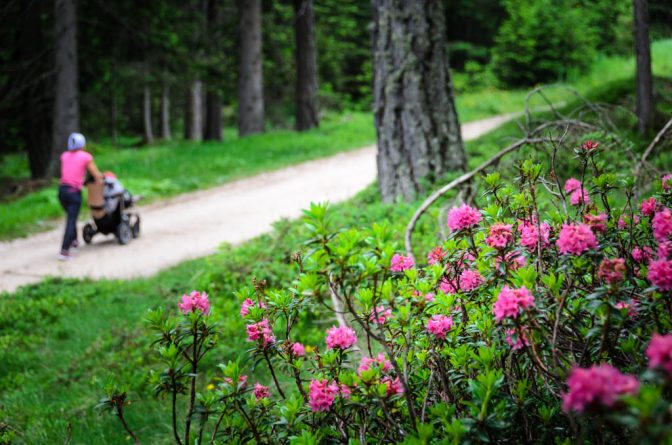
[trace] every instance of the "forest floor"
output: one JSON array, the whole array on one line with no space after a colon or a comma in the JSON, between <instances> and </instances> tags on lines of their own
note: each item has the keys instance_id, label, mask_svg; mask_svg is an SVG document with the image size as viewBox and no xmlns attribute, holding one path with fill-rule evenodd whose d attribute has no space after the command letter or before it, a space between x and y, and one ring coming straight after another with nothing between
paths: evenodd
<instances>
[{"instance_id":1,"label":"forest floor","mask_svg":"<svg viewBox=\"0 0 672 445\"><path fill-rule=\"evenodd\" d=\"M0 291L13 291L21 285L38 282L49 276L103 278L131 278L152 275L163 269L187 260L214 253L222 242L239 243L270 230L274 222L282 218L295 218L312 202L338 202L352 197L374 181L376 174L376 146L369 146L360 149L258 175L206 190L182 195L138 208L142 219L142 235L126 246L119 246L112 235L94 237L92 244L82 246L74 259L66 262L58 262L56 257L62 234L62 227L26 238L0 243ZM518 113L510 113L462 125L463 139L471 140L492 130L515 117Z\"/></svg>"}]
</instances>

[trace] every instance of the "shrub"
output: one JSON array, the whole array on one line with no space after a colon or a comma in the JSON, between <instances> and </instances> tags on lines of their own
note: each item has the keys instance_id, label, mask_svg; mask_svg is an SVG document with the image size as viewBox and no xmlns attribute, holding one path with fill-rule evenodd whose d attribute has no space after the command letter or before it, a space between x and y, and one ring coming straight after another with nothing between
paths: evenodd
<instances>
[{"instance_id":1,"label":"shrub","mask_svg":"<svg viewBox=\"0 0 672 445\"><path fill-rule=\"evenodd\" d=\"M549 175L542 175L542 166L528 159L519 163L515 186L504 183L496 172L483 177L484 201L480 206L461 205L448 212L449 236L420 260L396 250L390 228L384 222L362 230L337 230L325 205L313 205L304 215L310 235L307 255L293 255L296 277L290 288L270 289L259 280L236 294L250 355L219 366L219 375L207 386L200 363L219 338L208 298L196 292L176 301L177 316L154 311L149 317L164 370L152 376L157 394L167 394L173 402L184 393L189 403L184 427L173 409L174 436L215 443L346 443L357 441L388 443L539 442L628 442L660 443L671 438L672 362L672 216L672 193L666 180L643 210L635 199L633 179L610 172L602 158L609 147L588 141L574 149L580 180L557 177L553 154ZM297 323L310 313L323 319L323 306L335 311L336 321L324 333L323 344L307 346ZM101 405L123 419L125 392L110 389ZM247 374L259 365L268 368L268 381L250 382ZM578 190L580 199L570 197Z\"/></svg>"}]
</instances>

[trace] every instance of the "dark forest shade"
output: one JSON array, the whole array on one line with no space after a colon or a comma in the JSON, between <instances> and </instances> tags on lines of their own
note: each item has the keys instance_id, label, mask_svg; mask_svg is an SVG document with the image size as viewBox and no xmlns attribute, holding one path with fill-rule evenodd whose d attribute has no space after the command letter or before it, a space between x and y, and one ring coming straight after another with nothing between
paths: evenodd
<instances>
[{"instance_id":1,"label":"dark forest shade","mask_svg":"<svg viewBox=\"0 0 672 445\"><path fill-rule=\"evenodd\" d=\"M172 135L170 123L170 89L167 83L165 81L162 86L161 103L161 138L164 140L172 140Z\"/></svg>"},{"instance_id":2,"label":"dark forest shade","mask_svg":"<svg viewBox=\"0 0 672 445\"><path fill-rule=\"evenodd\" d=\"M634 12L634 36L636 59L636 112L638 119L638 129L640 133L644 133L651 129L654 112L654 104L652 78L651 59L649 36L649 23L648 0L633 0Z\"/></svg>"},{"instance_id":3,"label":"dark forest shade","mask_svg":"<svg viewBox=\"0 0 672 445\"><path fill-rule=\"evenodd\" d=\"M203 140L209 140L222 141L222 102L220 93L217 89L208 84L206 87L207 91L205 101L205 126L203 136ZM220 0L207 0L206 37L218 32L218 27L221 26L219 18L219 6ZM210 54L210 58L216 58L218 52L222 51L219 45L210 43L209 50L215 54ZM217 42L217 38L210 41Z\"/></svg>"},{"instance_id":4,"label":"dark forest shade","mask_svg":"<svg viewBox=\"0 0 672 445\"><path fill-rule=\"evenodd\" d=\"M152 103L151 90L149 86L145 84L143 91L143 139L146 144L150 144L154 142L154 138L152 124Z\"/></svg>"},{"instance_id":5,"label":"dark forest shade","mask_svg":"<svg viewBox=\"0 0 672 445\"><path fill-rule=\"evenodd\" d=\"M262 30L261 21L262 17L261 0L245 0L239 2L240 14L240 52L238 86L238 127L240 136L262 132L264 128L264 109L262 71Z\"/></svg>"},{"instance_id":6,"label":"dark forest shade","mask_svg":"<svg viewBox=\"0 0 672 445\"><path fill-rule=\"evenodd\" d=\"M373 42L374 62L374 101L375 123L378 139L378 152L377 156L379 188L384 201L389 202L400 196L408 200L413 198L421 189L422 179L435 180L450 171L463 170L466 165L466 157L461 137L458 119L455 107L445 48L445 26L443 6L441 0L373 0L374 18Z\"/></svg>"},{"instance_id":7,"label":"dark forest shade","mask_svg":"<svg viewBox=\"0 0 672 445\"><path fill-rule=\"evenodd\" d=\"M319 126L319 113L317 97L317 60L315 38L313 0L294 0L295 19L296 57L296 130L303 131Z\"/></svg>"},{"instance_id":8,"label":"dark forest shade","mask_svg":"<svg viewBox=\"0 0 672 445\"><path fill-rule=\"evenodd\" d=\"M58 175L60 154L66 149L68 136L71 132L79 131L78 75L77 30L76 9L74 0L54 0L55 63L54 100L52 138L51 174Z\"/></svg>"}]
</instances>

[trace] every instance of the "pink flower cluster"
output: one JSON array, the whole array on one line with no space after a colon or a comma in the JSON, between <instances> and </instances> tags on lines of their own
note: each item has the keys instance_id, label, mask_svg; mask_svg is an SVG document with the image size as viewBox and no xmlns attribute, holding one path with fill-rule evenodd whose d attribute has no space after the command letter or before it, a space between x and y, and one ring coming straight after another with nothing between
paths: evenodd
<instances>
[{"instance_id":1,"label":"pink flower cluster","mask_svg":"<svg viewBox=\"0 0 672 445\"><path fill-rule=\"evenodd\" d=\"M447 333L452 328L453 322L452 318L441 314L436 314L431 317L427 322L426 327L427 331L434 335L438 339L445 339Z\"/></svg>"},{"instance_id":2,"label":"pink flower cluster","mask_svg":"<svg viewBox=\"0 0 672 445\"><path fill-rule=\"evenodd\" d=\"M428 253L427 257L429 265L440 263L444 260L448 253L441 246L437 246Z\"/></svg>"},{"instance_id":3,"label":"pink flower cluster","mask_svg":"<svg viewBox=\"0 0 672 445\"><path fill-rule=\"evenodd\" d=\"M648 276L649 281L662 291L668 291L672 290L672 262L665 259L659 259L649 263Z\"/></svg>"},{"instance_id":4,"label":"pink flower cluster","mask_svg":"<svg viewBox=\"0 0 672 445\"><path fill-rule=\"evenodd\" d=\"M291 354L295 357L301 357L305 356L306 351L305 350L305 346L298 342L294 342L290 348Z\"/></svg>"},{"instance_id":5,"label":"pink flower cluster","mask_svg":"<svg viewBox=\"0 0 672 445\"><path fill-rule=\"evenodd\" d=\"M588 194L580 181L574 178L569 178L565 183L565 192L570 194L570 204L575 206L581 204L590 204L590 199Z\"/></svg>"},{"instance_id":6,"label":"pink flower cluster","mask_svg":"<svg viewBox=\"0 0 672 445\"><path fill-rule=\"evenodd\" d=\"M520 244L530 251L535 251L537 248L537 244L539 240L539 236L541 233L541 248L544 249L549 246L550 230L550 226L546 223L542 223L538 225L533 221L532 222L524 221L519 225L520 239Z\"/></svg>"},{"instance_id":7,"label":"pink flower cluster","mask_svg":"<svg viewBox=\"0 0 672 445\"><path fill-rule=\"evenodd\" d=\"M588 140L581 145L581 149L588 152L592 151L596 149L600 146L600 143L592 141L593 140Z\"/></svg>"},{"instance_id":8,"label":"pink flower cluster","mask_svg":"<svg viewBox=\"0 0 672 445\"><path fill-rule=\"evenodd\" d=\"M203 315L208 315L210 310L210 303L207 294L204 292L200 292L193 290L189 295L185 294L183 295L180 303L178 303L178 308L185 314L192 312L200 311Z\"/></svg>"},{"instance_id":9,"label":"pink flower cluster","mask_svg":"<svg viewBox=\"0 0 672 445\"><path fill-rule=\"evenodd\" d=\"M583 368L573 367L567 382L568 392L563 395L563 409L567 412L571 411L582 412L588 407L594 405L600 405L612 408L619 396L626 394L636 394L639 388L639 383L635 377L622 374L619 370L607 364Z\"/></svg>"},{"instance_id":10,"label":"pink flower cluster","mask_svg":"<svg viewBox=\"0 0 672 445\"><path fill-rule=\"evenodd\" d=\"M608 216L604 213L600 213L599 215L589 214L584 214L584 222L596 233L602 233L606 232L607 228L607 222Z\"/></svg>"},{"instance_id":11,"label":"pink flower cluster","mask_svg":"<svg viewBox=\"0 0 672 445\"><path fill-rule=\"evenodd\" d=\"M269 320L264 318L260 322L249 324L246 326L248 338L248 341L254 341L263 340L263 345L266 346L270 344L275 342L276 339L274 335L272 330L269 325Z\"/></svg>"},{"instance_id":12,"label":"pink flower cluster","mask_svg":"<svg viewBox=\"0 0 672 445\"><path fill-rule=\"evenodd\" d=\"M481 220L482 216L478 210L465 204L461 206L452 208L448 214L448 227L453 231L457 231L475 227Z\"/></svg>"},{"instance_id":13,"label":"pink flower cluster","mask_svg":"<svg viewBox=\"0 0 672 445\"><path fill-rule=\"evenodd\" d=\"M384 377L380 382L386 386L386 395L389 396L397 394L403 394L403 387L400 381L399 377L393 379L390 377Z\"/></svg>"},{"instance_id":14,"label":"pink flower cluster","mask_svg":"<svg viewBox=\"0 0 672 445\"><path fill-rule=\"evenodd\" d=\"M637 301L633 299L629 302L624 301L620 301L615 304L614 307L619 310L627 309L627 313L630 318L632 318L636 317L638 308Z\"/></svg>"},{"instance_id":15,"label":"pink flower cluster","mask_svg":"<svg viewBox=\"0 0 672 445\"><path fill-rule=\"evenodd\" d=\"M238 379L238 388L242 390L246 388L247 384L247 379L248 379L247 375L240 375ZM223 380L225 384L231 385L233 384L233 380L229 377L224 377Z\"/></svg>"},{"instance_id":16,"label":"pink flower cluster","mask_svg":"<svg viewBox=\"0 0 672 445\"><path fill-rule=\"evenodd\" d=\"M608 259L605 258L601 263L598 270L598 278L599 278L608 284L616 284L624 281L626 269L624 258Z\"/></svg>"},{"instance_id":17,"label":"pink flower cluster","mask_svg":"<svg viewBox=\"0 0 672 445\"><path fill-rule=\"evenodd\" d=\"M589 225L578 223L580 224L563 224L563 225L556 243L561 254L580 255L590 249L596 249L598 246L597 240Z\"/></svg>"},{"instance_id":18,"label":"pink flower cluster","mask_svg":"<svg viewBox=\"0 0 672 445\"><path fill-rule=\"evenodd\" d=\"M527 262L526 258L522 255L520 251L515 250L509 252L504 255L504 262L509 270L516 270L520 268L525 266ZM502 260L501 256L497 256L495 263L495 268L499 270Z\"/></svg>"},{"instance_id":19,"label":"pink flower cluster","mask_svg":"<svg viewBox=\"0 0 672 445\"><path fill-rule=\"evenodd\" d=\"M358 373L361 377L362 372L369 371L372 367L380 369L383 372L387 372L392 370L392 366L383 353L379 353L377 358L362 357L360 364L358 368Z\"/></svg>"},{"instance_id":20,"label":"pink flower cluster","mask_svg":"<svg viewBox=\"0 0 672 445\"><path fill-rule=\"evenodd\" d=\"M326 380L312 380L309 386L309 405L313 412L322 412L330 410L336 396L339 392L339 386L334 382L330 383Z\"/></svg>"},{"instance_id":21,"label":"pink flower cluster","mask_svg":"<svg viewBox=\"0 0 672 445\"><path fill-rule=\"evenodd\" d=\"M257 400L259 400L264 398L268 398L270 395L269 388L259 383L255 383L253 390L254 395Z\"/></svg>"},{"instance_id":22,"label":"pink flower cluster","mask_svg":"<svg viewBox=\"0 0 672 445\"><path fill-rule=\"evenodd\" d=\"M485 241L487 245L493 248L498 249L502 249L508 246L513 240L512 225L508 224L500 223L495 223L490 227L489 234Z\"/></svg>"},{"instance_id":23,"label":"pink flower cluster","mask_svg":"<svg viewBox=\"0 0 672 445\"><path fill-rule=\"evenodd\" d=\"M405 256L396 254L391 258L391 263L390 270L393 272L400 272L405 270L410 269L414 266L414 260L409 256Z\"/></svg>"},{"instance_id":24,"label":"pink flower cluster","mask_svg":"<svg viewBox=\"0 0 672 445\"><path fill-rule=\"evenodd\" d=\"M629 227L630 223L631 222L636 225L640 222L640 218L636 215L634 215L622 216L624 215L620 216L617 225L618 229L623 230Z\"/></svg>"},{"instance_id":25,"label":"pink flower cluster","mask_svg":"<svg viewBox=\"0 0 672 445\"><path fill-rule=\"evenodd\" d=\"M476 289L485 281L478 271L468 269L461 272L459 276L459 280L454 279L450 280L444 277L439 283L439 287L441 291L448 295L457 293L459 291L468 292Z\"/></svg>"},{"instance_id":26,"label":"pink flower cluster","mask_svg":"<svg viewBox=\"0 0 672 445\"><path fill-rule=\"evenodd\" d=\"M634 261L641 263L646 263L653 257L653 252L651 248L645 245L643 248L636 247L632 249L631 255Z\"/></svg>"},{"instance_id":27,"label":"pink flower cluster","mask_svg":"<svg viewBox=\"0 0 672 445\"><path fill-rule=\"evenodd\" d=\"M384 306L379 306L374 310L372 310L369 316L370 321L375 324L385 324L388 319L392 317L392 310L389 308L386 309Z\"/></svg>"},{"instance_id":28,"label":"pink flower cluster","mask_svg":"<svg viewBox=\"0 0 672 445\"><path fill-rule=\"evenodd\" d=\"M250 308L254 306L255 306L255 302L249 298L247 298L242 302L240 313L241 317L246 317L249 313ZM267 306L262 302L258 302L256 305L260 308L264 308Z\"/></svg>"},{"instance_id":29,"label":"pink flower cluster","mask_svg":"<svg viewBox=\"0 0 672 445\"><path fill-rule=\"evenodd\" d=\"M641 213L645 216L651 217L655 214L657 207L657 203L654 197L650 197L650 198L643 200L641 204Z\"/></svg>"},{"instance_id":30,"label":"pink flower cluster","mask_svg":"<svg viewBox=\"0 0 672 445\"><path fill-rule=\"evenodd\" d=\"M664 335L654 334L649 345L646 350L646 354L649 360L649 368L654 368L661 367L668 373L672 374L672 334Z\"/></svg>"},{"instance_id":31,"label":"pink flower cluster","mask_svg":"<svg viewBox=\"0 0 672 445\"><path fill-rule=\"evenodd\" d=\"M327 331L326 342L328 349L339 349L344 350L350 348L356 343L357 339L355 332L352 328L346 326L340 327L336 327L334 326Z\"/></svg>"},{"instance_id":32,"label":"pink flower cluster","mask_svg":"<svg viewBox=\"0 0 672 445\"><path fill-rule=\"evenodd\" d=\"M669 192L672 188L672 182L671 184L672 178L672 174L668 172L668 174L663 175L661 179L662 187L665 192Z\"/></svg>"},{"instance_id":33,"label":"pink flower cluster","mask_svg":"<svg viewBox=\"0 0 672 445\"><path fill-rule=\"evenodd\" d=\"M516 329L508 329L506 332L506 342L511 346L512 350L517 350L521 349L525 346L529 346L529 342L524 332L520 335Z\"/></svg>"},{"instance_id":34,"label":"pink flower cluster","mask_svg":"<svg viewBox=\"0 0 672 445\"><path fill-rule=\"evenodd\" d=\"M652 221L653 234L655 239L659 242L664 242L668 241L672 232L672 212L667 207L661 211L656 213Z\"/></svg>"},{"instance_id":35,"label":"pink flower cluster","mask_svg":"<svg viewBox=\"0 0 672 445\"><path fill-rule=\"evenodd\" d=\"M520 309L524 310L535 306L534 297L530 291L525 287L514 289L504 286L499 293L498 298L493 307L493 312L497 321L499 322L506 318L517 318Z\"/></svg>"}]
</instances>

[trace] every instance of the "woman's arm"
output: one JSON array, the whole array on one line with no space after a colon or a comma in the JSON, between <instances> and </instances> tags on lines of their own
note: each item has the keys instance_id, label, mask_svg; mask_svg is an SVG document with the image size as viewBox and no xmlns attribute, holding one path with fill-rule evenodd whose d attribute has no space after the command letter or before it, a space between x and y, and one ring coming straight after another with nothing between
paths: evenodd
<instances>
[{"instance_id":1,"label":"woman's arm","mask_svg":"<svg viewBox=\"0 0 672 445\"><path fill-rule=\"evenodd\" d=\"M102 174L97 167L93 159L87 164L87 169L96 182L102 182L103 180L103 176Z\"/></svg>"}]
</instances>

